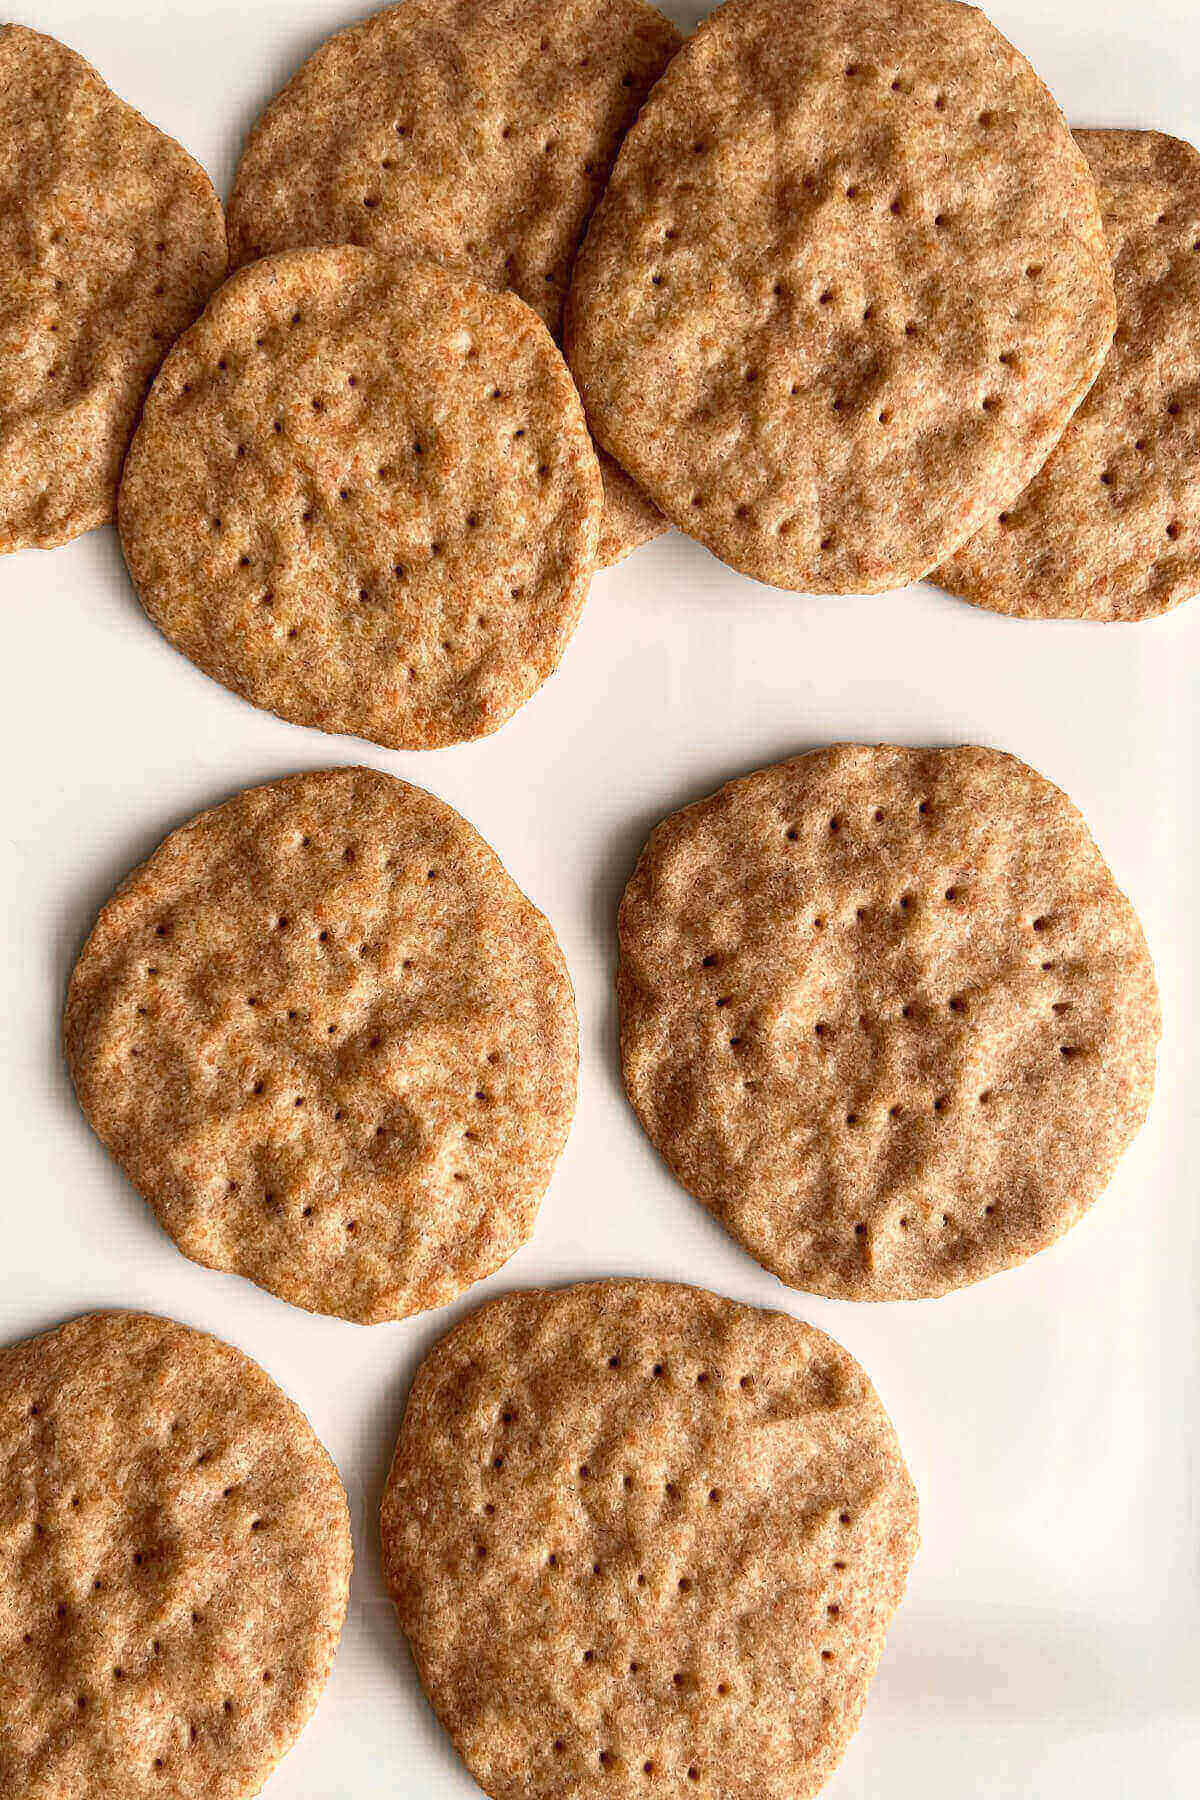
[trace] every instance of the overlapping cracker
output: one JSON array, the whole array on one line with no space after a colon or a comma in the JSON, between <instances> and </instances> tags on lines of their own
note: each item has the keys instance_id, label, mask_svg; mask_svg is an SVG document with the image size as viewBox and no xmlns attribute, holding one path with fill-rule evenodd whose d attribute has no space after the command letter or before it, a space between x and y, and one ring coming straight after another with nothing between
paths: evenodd
<instances>
[{"instance_id":1,"label":"overlapping cracker","mask_svg":"<svg viewBox=\"0 0 1200 1800\"><path fill-rule=\"evenodd\" d=\"M429 748L497 730L556 668L580 615L594 566L602 498L599 471L570 374L542 322L520 300L429 264L403 264L346 246L282 254L244 268L226 284L169 356L152 389L125 468L118 507L122 546L139 595L155 625L211 677L285 718L397 747Z\"/></svg>"},{"instance_id":2,"label":"overlapping cracker","mask_svg":"<svg viewBox=\"0 0 1200 1800\"><path fill-rule=\"evenodd\" d=\"M256 1364L226 1343L165 1319L117 1312L91 1315L0 1352L0 1789L6 1800L163 1800L249 1800L293 1744L326 1686L347 1606L352 1553L346 1499L337 1472L303 1415Z\"/></svg>"},{"instance_id":3,"label":"overlapping cracker","mask_svg":"<svg viewBox=\"0 0 1200 1800\"><path fill-rule=\"evenodd\" d=\"M1145 1115L1152 1091L1160 1012L1152 963L1137 919L1068 797L1025 765L994 750L838 746L755 772L668 819L651 834L620 908L621 1051L627 1091L644 1127L678 1178L761 1263L791 1285L839 1297L876 1301L939 1294L1013 1265L1055 1241L1099 1195Z\"/></svg>"},{"instance_id":4,"label":"overlapping cracker","mask_svg":"<svg viewBox=\"0 0 1200 1800\"><path fill-rule=\"evenodd\" d=\"M978 605L1022 617L1135 621L1161 614L1200 591L1200 157L1188 143L1153 132L1107 130L1075 133L1095 177L1114 265L1118 315L1116 339L1098 379L1049 460L1031 484L935 574L934 580Z\"/></svg>"},{"instance_id":5,"label":"overlapping cracker","mask_svg":"<svg viewBox=\"0 0 1200 1800\"><path fill-rule=\"evenodd\" d=\"M295 1304L369 1323L442 1304L503 1263L526 1240L568 1129L576 1096L577 1030L571 985L553 932L465 819L423 791L364 768L303 774L245 792L174 832L104 907L71 978L64 1034L72 1077L88 1120L183 1251L206 1266L238 1272Z\"/></svg>"},{"instance_id":6,"label":"overlapping cracker","mask_svg":"<svg viewBox=\"0 0 1200 1800\"><path fill-rule=\"evenodd\" d=\"M1033 71L978 11L942 0L727 0L680 50L628 133L576 263L567 311L565 345L597 437L673 520L734 567L778 586L815 591L878 591L926 573L1018 493L1044 461L1097 373L1114 331L1113 285L1091 176L1054 102Z\"/></svg>"},{"instance_id":7,"label":"overlapping cracker","mask_svg":"<svg viewBox=\"0 0 1200 1800\"><path fill-rule=\"evenodd\" d=\"M487 284L514 289L558 336L571 265L620 143L646 94L681 41L677 30L657 9L638 0L408 0L335 35L317 50L266 110L246 144L230 204L230 237L235 264L284 248L351 242L461 268ZM614 561L667 528L663 518L608 459L604 460L606 511L600 561Z\"/></svg>"},{"instance_id":8,"label":"overlapping cracker","mask_svg":"<svg viewBox=\"0 0 1200 1800\"><path fill-rule=\"evenodd\" d=\"M222 209L205 174L183 149L117 97L88 63L57 40L17 25L0 25L0 287L4 301L0 332L0 552L58 545L112 519L121 465L145 390L172 341L195 317L225 271L226 249Z\"/></svg>"},{"instance_id":9,"label":"overlapping cracker","mask_svg":"<svg viewBox=\"0 0 1200 1800\"><path fill-rule=\"evenodd\" d=\"M741 1306L694 1288L644 1281L605 1281L559 1291L514 1293L477 1311L432 1349L413 1385L383 1504L384 1571L430 1701L474 1777L493 1800L643 1800L646 1795L808 1800L830 1774L856 1725L916 1546L916 1499L891 1425L860 1366L828 1337L783 1315Z\"/></svg>"}]
</instances>

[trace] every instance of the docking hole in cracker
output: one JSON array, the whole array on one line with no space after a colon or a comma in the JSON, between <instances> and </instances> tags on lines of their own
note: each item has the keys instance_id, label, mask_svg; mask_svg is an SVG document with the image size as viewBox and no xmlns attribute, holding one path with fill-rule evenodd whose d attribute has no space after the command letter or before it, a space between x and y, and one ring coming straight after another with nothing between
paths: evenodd
<instances>
[{"instance_id":1,"label":"docking hole in cracker","mask_svg":"<svg viewBox=\"0 0 1200 1800\"><path fill-rule=\"evenodd\" d=\"M182 148L115 95L84 59L49 36L12 24L0 26L0 282L4 311L0 340L0 552L59 545L113 519L121 466L141 404L154 372L179 332L192 321L226 271L225 227L220 203L206 175Z\"/></svg>"},{"instance_id":2,"label":"docking hole in cracker","mask_svg":"<svg viewBox=\"0 0 1200 1800\"><path fill-rule=\"evenodd\" d=\"M208 675L282 718L398 748L431 748L488 734L504 723L556 669L579 618L594 567L602 499L599 469L572 379L544 324L520 300L429 264L405 264L346 246L283 253L234 274L172 351L151 390L123 474L119 502L120 541L142 605L165 636Z\"/></svg>"},{"instance_id":3,"label":"docking hole in cracker","mask_svg":"<svg viewBox=\"0 0 1200 1800\"><path fill-rule=\"evenodd\" d=\"M621 1058L629 1100L672 1172L762 1264L792 1286L844 1299L895 1300L941 1294L1016 1264L1058 1239L1101 1193L1147 1112L1153 1086L1160 1014L1154 971L1140 925L1076 809L1061 791L1016 758L978 747L932 750L842 745L763 769L670 817L652 833L621 901L619 986Z\"/></svg>"},{"instance_id":4,"label":"docking hole in cracker","mask_svg":"<svg viewBox=\"0 0 1200 1800\"><path fill-rule=\"evenodd\" d=\"M827 1336L784 1315L737 1304L693 1287L626 1279L509 1295L476 1311L431 1350L414 1380L382 1506L383 1571L430 1702L476 1781L493 1800L644 1800L647 1795L808 1800L831 1774L858 1722L917 1543L917 1500L892 1426L861 1367Z\"/></svg>"},{"instance_id":5,"label":"docking hole in cracker","mask_svg":"<svg viewBox=\"0 0 1200 1800\"><path fill-rule=\"evenodd\" d=\"M1200 159L1193 146L1154 131L1097 130L1075 133L1095 177L1114 266L1118 319L1116 337L1099 377L1035 481L931 577L948 590L989 609L1021 617L1137 621L1159 615L1200 592Z\"/></svg>"},{"instance_id":6,"label":"docking hole in cracker","mask_svg":"<svg viewBox=\"0 0 1200 1800\"><path fill-rule=\"evenodd\" d=\"M371 1324L443 1304L501 1265L527 1238L569 1127L576 1095L577 1025L571 984L553 931L462 816L424 791L370 770L349 768L294 776L241 794L172 833L104 907L71 976L64 1030L70 1072L87 1119L183 1252L202 1265L241 1274L293 1304Z\"/></svg>"},{"instance_id":7,"label":"docking hole in cracker","mask_svg":"<svg viewBox=\"0 0 1200 1800\"><path fill-rule=\"evenodd\" d=\"M352 1558L347 1501L337 1471L303 1415L256 1363L227 1344L170 1320L127 1312L96 1313L0 1351L0 1467L5 1553L0 1559L0 1791L7 1800L250 1800L300 1735L326 1686L346 1611Z\"/></svg>"},{"instance_id":8,"label":"docking hole in cracker","mask_svg":"<svg viewBox=\"0 0 1200 1800\"><path fill-rule=\"evenodd\" d=\"M409 0L336 34L317 49L269 106L249 136L236 176L229 212L232 257L236 265L281 249L354 242L389 254L433 260L520 295L557 337L573 259L625 131L682 39L658 9L637 0ZM597 560L610 564L666 529L666 521L611 459L601 456L606 508Z\"/></svg>"},{"instance_id":9,"label":"docking hole in cracker","mask_svg":"<svg viewBox=\"0 0 1200 1800\"><path fill-rule=\"evenodd\" d=\"M726 0L679 50L628 132L574 267L563 340L596 436L671 519L732 566L769 584L815 592L882 591L925 574L1019 493L1047 457L1097 373L1114 332L1113 279L1091 175L1052 98L1024 60L975 9L943 0Z\"/></svg>"}]
</instances>

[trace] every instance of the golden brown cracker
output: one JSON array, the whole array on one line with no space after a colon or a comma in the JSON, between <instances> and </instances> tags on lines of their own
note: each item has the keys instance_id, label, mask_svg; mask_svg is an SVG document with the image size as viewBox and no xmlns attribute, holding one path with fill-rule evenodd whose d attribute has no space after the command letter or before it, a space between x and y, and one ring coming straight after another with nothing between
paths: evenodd
<instances>
[{"instance_id":1,"label":"golden brown cracker","mask_svg":"<svg viewBox=\"0 0 1200 1800\"><path fill-rule=\"evenodd\" d=\"M570 982L553 932L466 820L426 792L364 768L299 775L242 793L173 833L103 909L72 975L64 1028L69 1067L86 1117L185 1254L209 1267L240 1273L295 1304L369 1323L442 1304L499 1266L527 1239L574 1112L578 1033Z\"/></svg>"},{"instance_id":2,"label":"golden brown cracker","mask_svg":"<svg viewBox=\"0 0 1200 1800\"><path fill-rule=\"evenodd\" d=\"M679 51L627 135L575 266L564 341L596 435L672 520L737 569L785 588L876 592L926 573L1020 490L1043 462L1096 375L1113 334L1113 285L1091 176L1053 100L1026 62L973 8L936 0L727 0Z\"/></svg>"},{"instance_id":3,"label":"golden brown cracker","mask_svg":"<svg viewBox=\"0 0 1200 1800\"><path fill-rule=\"evenodd\" d=\"M17 25L0 27L0 287L5 300L0 328L0 553L32 546L53 547L112 519L121 465L146 388L169 345L196 315L225 272L226 248L222 209L206 175L184 150L117 97L88 63L57 40Z\"/></svg>"},{"instance_id":4,"label":"golden brown cracker","mask_svg":"<svg viewBox=\"0 0 1200 1800\"><path fill-rule=\"evenodd\" d=\"M891 1424L860 1366L828 1337L800 1323L689 1287L625 1280L509 1295L473 1313L429 1353L413 1385L382 1507L384 1572L429 1699L475 1779L493 1800L642 1800L647 1795L808 1800L832 1771L857 1723L917 1542L917 1501Z\"/></svg>"},{"instance_id":5,"label":"golden brown cracker","mask_svg":"<svg viewBox=\"0 0 1200 1800\"><path fill-rule=\"evenodd\" d=\"M1075 808L1063 793L1017 759L979 747L927 750L843 744L752 773L667 819L650 837L620 907L621 1051L627 1092L647 1132L678 1178L762 1264L791 1285L847 1299L884 1300L940 1294L1018 1263L1056 1240L1101 1193L1150 1104L1160 1017L1153 967L1139 923Z\"/></svg>"},{"instance_id":6,"label":"golden brown cracker","mask_svg":"<svg viewBox=\"0 0 1200 1800\"><path fill-rule=\"evenodd\" d=\"M578 620L594 566L602 497L599 470L570 374L543 324L520 300L429 264L403 264L345 245L273 256L236 273L171 353L151 392L125 468L118 507L122 545L140 599L158 628L209 676L287 719L395 747L429 748L494 732L554 672Z\"/></svg>"},{"instance_id":7,"label":"golden brown cracker","mask_svg":"<svg viewBox=\"0 0 1200 1800\"><path fill-rule=\"evenodd\" d=\"M257 1364L224 1342L166 1319L115 1311L90 1315L0 1352L0 1787L7 1800L163 1800L249 1800L296 1741L327 1682L346 1611L351 1564L348 1506L337 1472L303 1415Z\"/></svg>"}]
</instances>

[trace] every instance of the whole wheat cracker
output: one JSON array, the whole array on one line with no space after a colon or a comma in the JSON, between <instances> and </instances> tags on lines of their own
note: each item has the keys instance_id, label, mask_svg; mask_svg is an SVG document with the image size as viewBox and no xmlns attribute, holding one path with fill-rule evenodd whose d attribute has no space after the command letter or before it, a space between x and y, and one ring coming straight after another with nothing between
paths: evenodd
<instances>
[{"instance_id":1,"label":"whole wheat cracker","mask_svg":"<svg viewBox=\"0 0 1200 1800\"><path fill-rule=\"evenodd\" d=\"M1021 617L1135 621L1161 614L1200 591L1200 200L1200 157L1192 146L1156 132L1103 130L1074 134L1094 174L1114 266L1118 314L1117 335L1099 377L1054 452L1030 486L936 572L933 580L980 606Z\"/></svg>"},{"instance_id":2,"label":"whole wheat cracker","mask_svg":"<svg viewBox=\"0 0 1200 1800\"><path fill-rule=\"evenodd\" d=\"M166 1319L113 1311L84 1317L0 1352L0 1738L0 1789L8 1800L241 1800L254 1794L301 1733L326 1684L346 1611L352 1556L346 1498L336 1470L303 1415L256 1363L226 1343Z\"/></svg>"},{"instance_id":3,"label":"whole wheat cracker","mask_svg":"<svg viewBox=\"0 0 1200 1800\"><path fill-rule=\"evenodd\" d=\"M209 676L287 719L397 747L428 748L484 735L498 728L554 672L577 623L594 566L601 507L600 476L576 390L543 323L520 300L429 264L400 264L358 247L285 252L234 274L170 354L153 387L125 466L119 501L120 540L140 599L158 628Z\"/></svg>"},{"instance_id":4,"label":"whole wheat cracker","mask_svg":"<svg viewBox=\"0 0 1200 1800\"><path fill-rule=\"evenodd\" d=\"M222 210L207 176L182 148L112 93L92 66L60 42L19 25L0 25L0 285L5 307L0 329L0 552L59 545L113 518L120 468L143 396L164 353L224 275L227 253Z\"/></svg>"},{"instance_id":5,"label":"whole wheat cracker","mask_svg":"<svg viewBox=\"0 0 1200 1800\"><path fill-rule=\"evenodd\" d=\"M234 264L281 249L345 241L459 267L481 281L518 292L557 337L572 261L625 131L681 40L675 27L645 0L407 0L334 35L313 54L267 109L248 137L230 198L230 234ZM599 561L610 563L666 529L666 522L610 458L601 457L606 506Z\"/></svg>"},{"instance_id":6,"label":"whole wheat cracker","mask_svg":"<svg viewBox=\"0 0 1200 1800\"><path fill-rule=\"evenodd\" d=\"M553 931L462 816L427 793L366 768L301 774L242 793L172 833L103 908L71 977L63 1035L72 1078L87 1119L182 1250L202 1265L240 1273L292 1303L370 1324L442 1304L503 1263L527 1239L574 1112L578 1034L571 985Z\"/></svg>"},{"instance_id":7,"label":"whole wheat cracker","mask_svg":"<svg viewBox=\"0 0 1200 1800\"><path fill-rule=\"evenodd\" d=\"M860 1366L827 1336L799 1322L680 1285L624 1280L509 1295L476 1311L429 1352L413 1384L382 1506L384 1573L431 1703L475 1779L494 1800L625 1800L649 1794L717 1800L808 1800L828 1777L857 1724L917 1542L917 1501L890 1422Z\"/></svg>"},{"instance_id":8,"label":"whole wheat cracker","mask_svg":"<svg viewBox=\"0 0 1200 1800\"><path fill-rule=\"evenodd\" d=\"M1052 448L1100 368L1114 325L1112 278L1090 173L1051 97L1025 61L976 10L940 0L727 0L679 51L626 137L574 268L564 343L596 436L673 520L734 567L778 586L813 591L878 591L925 574L1025 485Z\"/></svg>"},{"instance_id":9,"label":"whole wheat cracker","mask_svg":"<svg viewBox=\"0 0 1200 1800\"><path fill-rule=\"evenodd\" d=\"M1018 1263L1057 1239L1099 1195L1149 1108L1160 1017L1153 967L1140 926L1076 809L1062 792L1017 759L986 748L923 749L839 745L755 772L669 818L653 832L623 897L619 917L621 1053L627 1093L650 1137L680 1180L762 1264L790 1285L841 1298L882 1301L940 1294Z\"/></svg>"}]
</instances>

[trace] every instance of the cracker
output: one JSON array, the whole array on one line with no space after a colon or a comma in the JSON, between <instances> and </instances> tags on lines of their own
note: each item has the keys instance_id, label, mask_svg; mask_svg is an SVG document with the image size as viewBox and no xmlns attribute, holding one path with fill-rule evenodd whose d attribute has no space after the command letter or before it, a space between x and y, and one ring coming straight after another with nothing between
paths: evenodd
<instances>
[{"instance_id":1,"label":"cracker","mask_svg":"<svg viewBox=\"0 0 1200 1800\"><path fill-rule=\"evenodd\" d=\"M670 818L653 832L623 897L619 919L621 1052L627 1092L645 1128L677 1177L763 1265L791 1285L841 1298L882 1301L940 1294L1018 1263L1056 1240L1099 1195L1145 1115L1152 1091L1160 1015L1153 966L1137 919L1068 797L1015 758L977 747L928 750L841 745L747 775Z\"/></svg>"},{"instance_id":2,"label":"cracker","mask_svg":"<svg viewBox=\"0 0 1200 1800\"><path fill-rule=\"evenodd\" d=\"M277 250L314 244L355 243L458 267L491 286L514 289L558 337L571 264L624 134L681 39L674 26L654 7L635 0L408 0L333 36L314 53L258 121L245 147L230 202L230 237L235 264ZM666 529L666 520L610 466L605 468L607 511L600 561L611 562Z\"/></svg>"},{"instance_id":3,"label":"cracker","mask_svg":"<svg viewBox=\"0 0 1200 1800\"><path fill-rule=\"evenodd\" d=\"M1090 174L1052 99L1026 63L976 10L940 0L727 0L678 53L629 132L576 263L567 311L566 348L596 435L669 516L734 567L784 588L841 592L892 588L928 571L1030 480L1099 371L1114 325L1112 277Z\"/></svg>"},{"instance_id":4,"label":"cracker","mask_svg":"<svg viewBox=\"0 0 1200 1800\"><path fill-rule=\"evenodd\" d=\"M480 837L455 811L423 791L365 768L302 774L245 792L175 831L104 907L71 977L65 1020L66 1053L81 1105L93 1127L186 1255L211 1268L236 1271L295 1304L367 1323L443 1304L499 1266L526 1240L569 1127L576 1092L577 1028L571 985L554 934Z\"/></svg>"},{"instance_id":5,"label":"cracker","mask_svg":"<svg viewBox=\"0 0 1200 1800\"><path fill-rule=\"evenodd\" d=\"M626 1800L653 1795L808 1800L832 1771L857 1723L917 1542L917 1501L890 1422L860 1366L826 1335L796 1321L680 1285L624 1280L509 1295L477 1311L432 1349L414 1381L382 1507L384 1572L429 1699L475 1779L494 1800Z\"/></svg>"},{"instance_id":6,"label":"cracker","mask_svg":"<svg viewBox=\"0 0 1200 1800\"><path fill-rule=\"evenodd\" d=\"M602 487L581 407L563 359L539 319L518 299L431 265L401 265L361 248L342 247L286 253L244 268L225 285L169 356L151 392L121 480L119 523L125 557L147 614L179 650L225 686L286 719L396 747L429 748L488 734L501 726L555 669L576 626L594 568Z\"/></svg>"},{"instance_id":7,"label":"cracker","mask_svg":"<svg viewBox=\"0 0 1200 1800\"><path fill-rule=\"evenodd\" d=\"M1114 267L1118 312L1118 332L1102 372L1051 457L1032 483L932 577L947 589L983 607L1021 617L1135 621L1161 614L1200 591L1200 158L1192 146L1157 132L1106 130L1075 133L1096 180Z\"/></svg>"},{"instance_id":8,"label":"cracker","mask_svg":"<svg viewBox=\"0 0 1200 1800\"><path fill-rule=\"evenodd\" d=\"M226 269L226 242L221 206L206 175L181 147L117 97L88 63L54 39L17 25L0 26L0 283L5 309L0 331L0 552L58 545L112 519L121 465L145 390L169 345L198 312Z\"/></svg>"},{"instance_id":9,"label":"cracker","mask_svg":"<svg viewBox=\"0 0 1200 1800\"><path fill-rule=\"evenodd\" d=\"M240 1800L254 1794L301 1733L326 1684L346 1611L352 1557L346 1498L336 1470L303 1415L256 1363L224 1342L166 1319L115 1311L90 1315L0 1352L0 1515L6 1553L0 1559L0 1790L8 1800L164 1800Z\"/></svg>"}]
</instances>

